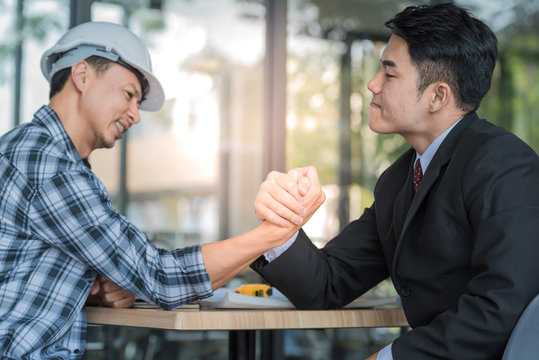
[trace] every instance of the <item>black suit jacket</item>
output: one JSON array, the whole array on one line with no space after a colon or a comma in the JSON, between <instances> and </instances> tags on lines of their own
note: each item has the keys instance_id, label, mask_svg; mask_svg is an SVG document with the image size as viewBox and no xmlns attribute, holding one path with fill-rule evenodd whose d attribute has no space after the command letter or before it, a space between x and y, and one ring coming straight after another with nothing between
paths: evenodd
<instances>
[{"instance_id":1,"label":"black suit jacket","mask_svg":"<svg viewBox=\"0 0 539 360\"><path fill-rule=\"evenodd\" d=\"M415 197L412 190L412 170L415 152L412 148L404 154L381 175L374 190L375 202L358 220L352 222L322 249L317 249L302 231L293 245L269 265L261 258L252 264L253 268L285 294L298 308L321 309L342 307L390 275L401 298L404 310L412 330L394 341L392 351L394 359L500 359L509 335L521 312L539 290L539 159L536 153L518 138L504 130L478 118L474 112L464 117L450 132L431 161Z\"/></svg>"}]
</instances>

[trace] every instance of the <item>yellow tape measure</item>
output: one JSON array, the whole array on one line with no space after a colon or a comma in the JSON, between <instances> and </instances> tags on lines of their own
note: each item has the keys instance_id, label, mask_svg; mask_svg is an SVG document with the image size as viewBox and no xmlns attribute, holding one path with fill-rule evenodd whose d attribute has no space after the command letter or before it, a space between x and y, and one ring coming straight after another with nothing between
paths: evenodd
<instances>
[{"instance_id":1,"label":"yellow tape measure","mask_svg":"<svg viewBox=\"0 0 539 360\"><path fill-rule=\"evenodd\" d=\"M245 284L235 289L235 292L244 295L254 296L261 297L268 297L272 295L272 289L270 285L257 283L254 283L250 284Z\"/></svg>"}]
</instances>

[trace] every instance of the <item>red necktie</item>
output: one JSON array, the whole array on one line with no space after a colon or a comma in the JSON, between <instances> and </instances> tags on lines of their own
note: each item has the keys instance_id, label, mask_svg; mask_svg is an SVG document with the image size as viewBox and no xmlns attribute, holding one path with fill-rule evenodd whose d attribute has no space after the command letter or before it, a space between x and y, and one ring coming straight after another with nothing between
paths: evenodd
<instances>
[{"instance_id":1,"label":"red necktie","mask_svg":"<svg viewBox=\"0 0 539 360\"><path fill-rule=\"evenodd\" d=\"M414 194L416 193L423 176L422 168L421 166L420 159L418 158L415 164L413 176L413 186Z\"/></svg>"}]
</instances>

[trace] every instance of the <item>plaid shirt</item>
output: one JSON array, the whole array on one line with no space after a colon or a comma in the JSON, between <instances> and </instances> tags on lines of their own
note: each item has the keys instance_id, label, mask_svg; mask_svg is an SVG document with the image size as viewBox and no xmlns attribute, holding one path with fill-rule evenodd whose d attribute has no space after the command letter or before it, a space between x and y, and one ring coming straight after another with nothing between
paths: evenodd
<instances>
[{"instance_id":1,"label":"plaid shirt","mask_svg":"<svg viewBox=\"0 0 539 360\"><path fill-rule=\"evenodd\" d=\"M46 105L37 111L32 122L19 126L0 138L0 358L33 359L45 358L66 359L80 358L84 352L86 333L86 319L84 305L94 280L98 273L143 299L168 310L212 294L211 284L203 263L200 245L172 251L157 248L136 228L112 208L110 198L104 186L84 164L54 111Z\"/></svg>"}]
</instances>

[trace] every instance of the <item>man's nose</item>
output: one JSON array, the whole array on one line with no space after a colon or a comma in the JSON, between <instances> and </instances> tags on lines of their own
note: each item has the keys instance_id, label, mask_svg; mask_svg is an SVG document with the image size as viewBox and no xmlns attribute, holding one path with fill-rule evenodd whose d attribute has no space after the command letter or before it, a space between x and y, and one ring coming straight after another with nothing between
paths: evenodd
<instances>
[{"instance_id":1,"label":"man's nose","mask_svg":"<svg viewBox=\"0 0 539 360\"><path fill-rule=\"evenodd\" d=\"M382 72L380 71L368 82L367 86L369 90L370 91L374 94L377 94L381 92L381 85L382 83L380 79L381 79L381 76Z\"/></svg>"},{"instance_id":2,"label":"man's nose","mask_svg":"<svg viewBox=\"0 0 539 360\"><path fill-rule=\"evenodd\" d=\"M140 122L140 114L139 105L137 101L131 101L130 104L130 106L127 114L130 120L133 124L136 124Z\"/></svg>"}]
</instances>

